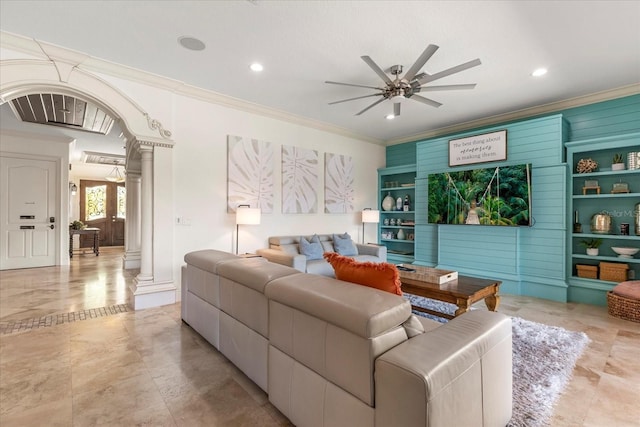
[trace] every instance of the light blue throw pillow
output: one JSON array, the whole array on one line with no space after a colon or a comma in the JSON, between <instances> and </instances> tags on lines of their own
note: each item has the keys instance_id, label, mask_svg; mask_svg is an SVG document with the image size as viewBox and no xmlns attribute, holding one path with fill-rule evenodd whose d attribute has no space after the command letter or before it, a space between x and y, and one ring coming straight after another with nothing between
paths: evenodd
<instances>
[{"instance_id":1,"label":"light blue throw pillow","mask_svg":"<svg viewBox=\"0 0 640 427\"><path fill-rule=\"evenodd\" d=\"M357 249L348 233L344 233L343 235L339 235L333 234L333 243L335 251L339 254L345 256L353 256L358 255Z\"/></svg>"},{"instance_id":2,"label":"light blue throw pillow","mask_svg":"<svg viewBox=\"0 0 640 427\"><path fill-rule=\"evenodd\" d=\"M318 236L314 235L309 241L303 236L300 237L300 241L299 248L301 254L305 255L308 260L314 260L323 259L323 250L322 245Z\"/></svg>"}]
</instances>

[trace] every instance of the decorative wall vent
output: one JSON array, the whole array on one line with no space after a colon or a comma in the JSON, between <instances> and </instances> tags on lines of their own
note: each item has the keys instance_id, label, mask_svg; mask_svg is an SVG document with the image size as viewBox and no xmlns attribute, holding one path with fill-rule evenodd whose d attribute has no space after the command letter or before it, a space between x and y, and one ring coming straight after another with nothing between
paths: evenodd
<instances>
[{"instance_id":1,"label":"decorative wall vent","mask_svg":"<svg viewBox=\"0 0 640 427\"><path fill-rule=\"evenodd\" d=\"M107 135L114 125L114 118L95 105L86 101L70 96L50 93L48 94L32 94L13 99L10 104L13 111L20 120L27 122L67 127L78 130Z\"/></svg>"}]
</instances>

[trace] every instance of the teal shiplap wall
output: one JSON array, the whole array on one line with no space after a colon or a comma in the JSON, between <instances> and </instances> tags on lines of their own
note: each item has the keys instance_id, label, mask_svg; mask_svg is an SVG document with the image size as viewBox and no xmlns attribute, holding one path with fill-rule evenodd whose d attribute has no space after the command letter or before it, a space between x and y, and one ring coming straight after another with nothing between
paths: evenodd
<instances>
[{"instance_id":1,"label":"teal shiplap wall","mask_svg":"<svg viewBox=\"0 0 640 427\"><path fill-rule=\"evenodd\" d=\"M556 114L542 116L422 141L418 141L387 147L387 166L417 163L416 200L416 230L415 257L418 264L454 269L462 273L502 279L502 292L534 296L566 302L568 291L566 266L567 250L567 168L564 157L563 142L640 131L640 94L628 97L564 110ZM429 173L485 167L479 164L456 168L448 168L448 140L502 129L508 129L508 161L489 164L497 166L532 162L532 216L536 223L531 227L472 227L448 225L431 225L427 223L427 177Z\"/></svg>"},{"instance_id":2,"label":"teal shiplap wall","mask_svg":"<svg viewBox=\"0 0 640 427\"><path fill-rule=\"evenodd\" d=\"M562 142L567 133L567 126L560 114L456 135L456 138L506 129L508 142L507 161L452 167L448 166L449 137L435 139L416 143L418 193L416 197L416 240L415 263L454 270L462 274L495 278L503 280L502 291L510 293L539 295L539 288L552 287L551 293L558 294L559 299L566 295L565 276L566 197L564 192L566 171ZM428 174L485 167L515 165L529 162L532 166L532 216L534 223L532 227L512 227L437 225L427 223L427 180ZM546 269L539 269L538 255L558 250L562 251L554 259L552 265L545 261ZM562 242L559 246L551 248L558 240ZM558 189L558 179L562 186Z\"/></svg>"}]
</instances>

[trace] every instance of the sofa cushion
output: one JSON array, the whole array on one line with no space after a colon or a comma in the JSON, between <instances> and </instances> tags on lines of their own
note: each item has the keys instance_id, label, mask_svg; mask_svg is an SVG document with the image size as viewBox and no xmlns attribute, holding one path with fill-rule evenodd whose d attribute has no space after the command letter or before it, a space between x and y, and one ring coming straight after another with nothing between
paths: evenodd
<instances>
[{"instance_id":1,"label":"sofa cushion","mask_svg":"<svg viewBox=\"0 0 640 427\"><path fill-rule=\"evenodd\" d=\"M317 260L322 259L322 255L324 251L321 243L318 236L314 235L311 239L307 240L308 239L302 236L300 237L299 246L300 253L306 256L308 260Z\"/></svg>"},{"instance_id":2,"label":"sofa cushion","mask_svg":"<svg viewBox=\"0 0 640 427\"><path fill-rule=\"evenodd\" d=\"M371 287L399 295L402 295L399 273L395 265L388 263L359 262L349 257L343 256L336 253L325 253L324 257L333 267L337 279Z\"/></svg>"},{"instance_id":3,"label":"sofa cushion","mask_svg":"<svg viewBox=\"0 0 640 427\"><path fill-rule=\"evenodd\" d=\"M358 255L357 249L348 233L345 233L342 235L333 234L333 246L336 252L341 255L348 256L353 256Z\"/></svg>"}]
</instances>

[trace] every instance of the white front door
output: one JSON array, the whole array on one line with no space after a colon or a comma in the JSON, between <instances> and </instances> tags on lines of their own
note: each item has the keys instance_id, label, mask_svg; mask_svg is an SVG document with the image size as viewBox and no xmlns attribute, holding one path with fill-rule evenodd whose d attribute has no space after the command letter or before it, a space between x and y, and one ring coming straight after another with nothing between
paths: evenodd
<instances>
[{"instance_id":1,"label":"white front door","mask_svg":"<svg viewBox=\"0 0 640 427\"><path fill-rule=\"evenodd\" d=\"M0 156L0 270L20 268L29 268L55 265L56 257L56 214L55 210L56 184L56 165L54 161L27 159Z\"/></svg>"}]
</instances>

